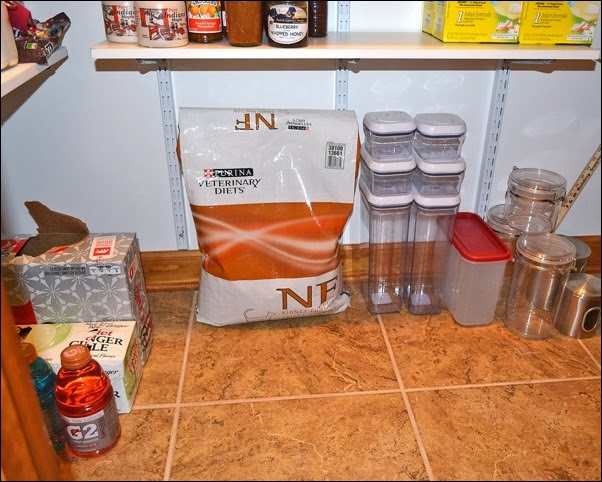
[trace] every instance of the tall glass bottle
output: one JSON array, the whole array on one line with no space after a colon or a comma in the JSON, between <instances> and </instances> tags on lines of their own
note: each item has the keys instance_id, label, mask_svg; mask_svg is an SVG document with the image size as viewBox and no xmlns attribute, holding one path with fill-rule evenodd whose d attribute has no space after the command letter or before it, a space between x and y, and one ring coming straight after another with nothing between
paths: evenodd
<instances>
[{"instance_id":1,"label":"tall glass bottle","mask_svg":"<svg viewBox=\"0 0 602 482\"><path fill-rule=\"evenodd\" d=\"M308 33L309 37L323 37L327 36L327 25L328 3L327 1L308 1Z\"/></svg>"},{"instance_id":2,"label":"tall glass bottle","mask_svg":"<svg viewBox=\"0 0 602 482\"><path fill-rule=\"evenodd\" d=\"M29 366L29 370L31 375L50 438L55 450L59 452L64 449L66 436L63 426L62 419L58 411L55 396L56 375L48 362L39 356L34 345L27 342L21 342L21 348L25 359Z\"/></svg>"},{"instance_id":3,"label":"tall glass bottle","mask_svg":"<svg viewBox=\"0 0 602 482\"><path fill-rule=\"evenodd\" d=\"M80 457L90 457L102 454L114 447L119 439L121 430L113 389L109 378L97 361L92 358L87 345L73 345L64 349L61 353L61 367L58 372L55 393L58 408L63 420L67 436L67 449L73 454Z\"/></svg>"}]
</instances>

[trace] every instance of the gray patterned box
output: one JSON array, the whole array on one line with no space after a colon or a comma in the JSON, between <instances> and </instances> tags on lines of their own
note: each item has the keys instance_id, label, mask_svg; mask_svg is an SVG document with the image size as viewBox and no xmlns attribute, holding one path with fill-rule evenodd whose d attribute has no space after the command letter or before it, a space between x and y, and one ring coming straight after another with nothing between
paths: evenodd
<instances>
[{"instance_id":1,"label":"gray patterned box","mask_svg":"<svg viewBox=\"0 0 602 482\"><path fill-rule=\"evenodd\" d=\"M135 233L97 233L86 236L82 241L67 246L55 247L38 256L18 255L29 236L25 235L2 235L2 274L15 319L18 324L133 320L137 321L142 363L146 363L151 347L152 321L141 263L138 240Z\"/></svg>"}]
</instances>

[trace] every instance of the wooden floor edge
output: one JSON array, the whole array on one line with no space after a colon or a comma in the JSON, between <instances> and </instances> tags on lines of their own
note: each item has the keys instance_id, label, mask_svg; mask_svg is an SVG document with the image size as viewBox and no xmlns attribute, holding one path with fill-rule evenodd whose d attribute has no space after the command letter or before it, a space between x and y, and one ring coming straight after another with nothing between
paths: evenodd
<instances>
[{"instance_id":1,"label":"wooden floor edge","mask_svg":"<svg viewBox=\"0 0 602 482\"><path fill-rule=\"evenodd\" d=\"M147 291L163 291L196 290L199 286L201 256L199 250L183 250L179 251L142 251L141 256ZM368 244L347 244L340 246L343 266L343 280L350 282L365 279L368 273ZM600 274L601 256L600 252L601 244L601 236L575 236L589 245L592 251L591 256L586 266L586 272L594 274Z\"/></svg>"}]
</instances>

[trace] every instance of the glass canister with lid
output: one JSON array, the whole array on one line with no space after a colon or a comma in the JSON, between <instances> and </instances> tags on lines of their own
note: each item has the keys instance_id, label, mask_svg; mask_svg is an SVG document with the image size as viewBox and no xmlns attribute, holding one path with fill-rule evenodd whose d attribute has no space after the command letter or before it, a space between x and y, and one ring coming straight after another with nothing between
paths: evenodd
<instances>
[{"instance_id":1,"label":"glass canister with lid","mask_svg":"<svg viewBox=\"0 0 602 482\"><path fill-rule=\"evenodd\" d=\"M504 215L509 225L522 232L552 232L555 228L561 206L566 194L566 179L558 173L549 170L537 168L520 168L512 171L508 179L508 185L505 197L505 208Z\"/></svg>"},{"instance_id":2,"label":"glass canister with lid","mask_svg":"<svg viewBox=\"0 0 602 482\"><path fill-rule=\"evenodd\" d=\"M511 284L514 265L514 259L516 248L516 242L521 232L508 225L504 216L505 204L498 204L493 206L488 210L485 221L493 230L498 237L506 246L512 255L512 259L507 261L500 290L496 307L495 316L503 319L505 315L506 305Z\"/></svg>"},{"instance_id":3,"label":"glass canister with lid","mask_svg":"<svg viewBox=\"0 0 602 482\"><path fill-rule=\"evenodd\" d=\"M507 303L505 323L510 331L528 339L544 339L549 337L553 334L555 313L565 284L575 263L576 250L573 244L562 236L551 233L522 233L517 240L513 277Z\"/></svg>"}]
</instances>

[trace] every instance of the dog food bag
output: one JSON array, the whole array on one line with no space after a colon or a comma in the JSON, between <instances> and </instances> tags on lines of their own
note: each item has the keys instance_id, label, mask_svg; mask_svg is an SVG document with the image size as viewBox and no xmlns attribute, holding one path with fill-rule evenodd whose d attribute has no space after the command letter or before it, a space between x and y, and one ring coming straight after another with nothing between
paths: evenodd
<instances>
[{"instance_id":1,"label":"dog food bag","mask_svg":"<svg viewBox=\"0 0 602 482\"><path fill-rule=\"evenodd\" d=\"M202 260L196 315L198 321L219 326L258 321L339 313L349 306L349 294L343 290L339 238L352 211L358 170L359 142L357 117L352 111L182 108L179 119L179 150L185 186L195 224Z\"/></svg>"}]
</instances>

